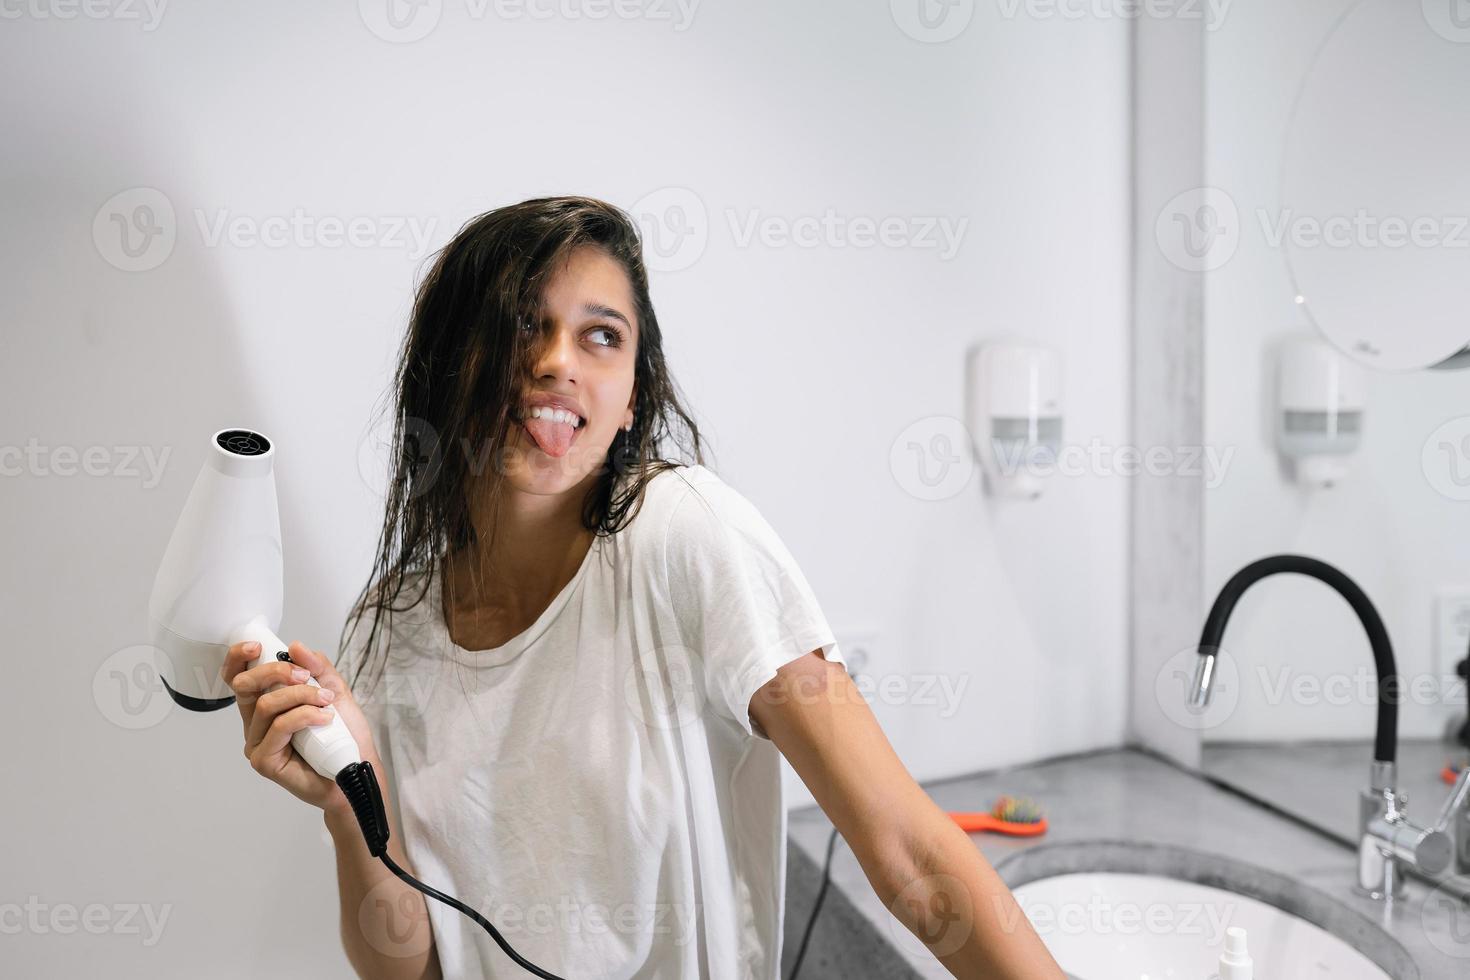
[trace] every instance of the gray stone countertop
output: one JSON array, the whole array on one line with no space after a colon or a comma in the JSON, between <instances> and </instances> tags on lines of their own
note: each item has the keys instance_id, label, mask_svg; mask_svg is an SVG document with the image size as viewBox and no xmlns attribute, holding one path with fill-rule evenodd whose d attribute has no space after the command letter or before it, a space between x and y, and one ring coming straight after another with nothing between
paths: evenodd
<instances>
[{"instance_id":1,"label":"gray stone countertop","mask_svg":"<svg viewBox=\"0 0 1470 980\"><path fill-rule=\"evenodd\" d=\"M1045 834L1029 839L990 833L970 835L985 857L1013 889L1040 864L1058 864L1016 856L1034 848L1085 841L1149 844L1186 848L1263 869L1262 879L1288 889L1297 882L1333 901L1330 914L1334 924L1378 924L1403 948L1372 948L1371 929L1343 939L1385 966L1406 952L1424 980L1461 980L1470 975L1470 907L1426 882L1410 877L1405 896L1388 905L1353 893L1357 852L1329 834L1274 811L1150 752L1121 747L924 784L925 791L945 810L987 810L998 795L1027 795L1042 807L1050 824ZM950 973L885 909L849 848L839 836L834 853L830 884L801 969L801 980L840 976L874 980L951 977ZM819 807L808 807L789 814L788 880L782 975L787 978L819 885L831 824ZM1065 848L1055 854L1084 854L1092 849ZM1056 866L1046 873L1063 873L1069 868Z\"/></svg>"},{"instance_id":2,"label":"gray stone countertop","mask_svg":"<svg viewBox=\"0 0 1470 980\"><path fill-rule=\"evenodd\" d=\"M1333 741L1205 742L1201 748L1201 771L1208 776L1267 802L1351 844L1358 835L1357 794L1367 783L1374 744L1372 738ZM1396 743L1397 789L1406 796L1408 814L1416 824L1432 824L1451 788L1439 775L1448 764L1463 762L1468 752L1460 745L1443 739L1401 738Z\"/></svg>"}]
</instances>

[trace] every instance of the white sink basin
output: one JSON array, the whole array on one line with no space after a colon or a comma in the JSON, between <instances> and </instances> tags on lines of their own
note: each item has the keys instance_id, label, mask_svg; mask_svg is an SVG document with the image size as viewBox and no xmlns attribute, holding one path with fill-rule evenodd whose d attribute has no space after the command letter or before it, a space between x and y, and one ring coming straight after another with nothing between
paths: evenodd
<instances>
[{"instance_id":1,"label":"white sink basin","mask_svg":"<svg viewBox=\"0 0 1470 980\"><path fill-rule=\"evenodd\" d=\"M1245 928L1255 976L1264 980L1392 980L1389 974L1347 943L1310 922L1251 897L1211 886L1153 874L1090 871L1051 875L1012 888L1012 893L1064 971L1081 980L1202 980L1215 974L1228 926Z\"/></svg>"}]
</instances>

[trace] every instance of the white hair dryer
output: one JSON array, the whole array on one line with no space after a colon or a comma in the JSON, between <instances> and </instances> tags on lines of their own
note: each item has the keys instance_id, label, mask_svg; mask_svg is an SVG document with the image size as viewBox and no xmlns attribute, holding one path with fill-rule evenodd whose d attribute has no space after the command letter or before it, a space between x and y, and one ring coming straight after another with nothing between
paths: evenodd
<instances>
[{"instance_id":1,"label":"white hair dryer","mask_svg":"<svg viewBox=\"0 0 1470 980\"><path fill-rule=\"evenodd\" d=\"M149 605L157 667L166 690L178 705L203 713L227 706L236 699L220 673L228 647L243 641L259 641L262 653L247 666L252 668L266 658L290 660L286 645L276 634L283 606L282 554L271 441L260 433L245 429L224 429L212 436L207 459L191 490L156 575ZM369 851L406 882L427 895L467 915L484 928L515 963L537 977L562 980L520 956L486 918L457 899L420 882L394 862L387 849L389 827L379 782L338 712L327 725L310 726L292 735L292 746L321 776L335 781L351 805Z\"/></svg>"},{"instance_id":2,"label":"white hair dryer","mask_svg":"<svg viewBox=\"0 0 1470 980\"><path fill-rule=\"evenodd\" d=\"M277 499L273 473L274 451L269 439L256 431L235 428L218 431L210 441L207 459L192 487L156 575L149 605L157 669L171 698L184 708L205 713L227 706L236 699L220 673L228 646L251 639L261 644L261 654L247 666L253 667L267 658L289 660L287 645L276 634L283 607L283 566ZM338 712L329 724L309 727L293 734L292 746L319 774L334 781L347 765L362 761L359 749Z\"/></svg>"}]
</instances>

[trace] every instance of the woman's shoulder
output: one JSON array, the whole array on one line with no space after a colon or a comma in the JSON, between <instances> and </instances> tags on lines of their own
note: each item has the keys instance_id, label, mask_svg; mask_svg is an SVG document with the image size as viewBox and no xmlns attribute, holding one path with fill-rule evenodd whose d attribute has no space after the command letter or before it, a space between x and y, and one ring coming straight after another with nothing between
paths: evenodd
<instances>
[{"instance_id":1,"label":"woman's shoulder","mask_svg":"<svg viewBox=\"0 0 1470 980\"><path fill-rule=\"evenodd\" d=\"M712 470L702 465L688 465L658 476L664 479L656 506L662 517L657 522L657 546L667 563L677 563L678 558L699 563L735 553L765 553L779 559L787 554L779 535L760 510L742 491Z\"/></svg>"},{"instance_id":2,"label":"woman's shoulder","mask_svg":"<svg viewBox=\"0 0 1470 980\"><path fill-rule=\"evenodd\" d=\"M704 482L715 477L714 473L702 464L694 463L677 463L659 469L647 482L646 491L649 495L680 496L695 484Z\"/></svg>"},{"instance_id":3,"label":"woman's shoulder","mask_svg":"<svg viewBox=\"0 0 1470 980\"><path fill-rule=\"evenodd\" d=\"M723 526L740 524L760 517L754 505L733 486L714 471L701 464L681 464L655 474L648 483L644 503L661 533L672 527L685 533L697 533L700 527L713 524Z\"/></svg>"},{"instance_id":4,"label":"woman's shoulder","mask_svg":"<svg viewBox=\"0 0 1470 980\"><path fill-rule=\"evenodd\" d=\"M714 474L699 464L679 463L661 468L646 479L630 525L645 529L662 526L679 503L695 486L706 483Z\"/></svg>"},{"instance_id":5,"label":"woman's shoulder","mask_svg":"<svg viewBox=\"0 0 1470 980\"><path fill-rule=\"evenodd\" d=\"M688 548L698 549L721 527L730 522L718 520L718 515L728 511L732 489L713 471L701 464L681 463L660 470L648 478L632 517L614 537L618 551L626 560L662 570L670 553Z\"/></svg>"}]
</instances>

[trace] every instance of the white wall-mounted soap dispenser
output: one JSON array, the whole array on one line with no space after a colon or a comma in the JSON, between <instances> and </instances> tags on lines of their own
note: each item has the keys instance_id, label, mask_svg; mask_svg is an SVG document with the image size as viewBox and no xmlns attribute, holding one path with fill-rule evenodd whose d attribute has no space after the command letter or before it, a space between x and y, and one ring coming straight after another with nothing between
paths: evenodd
<instances>
[{"instance_id":1,"label":"white wall-mounted soap dispenser","mask_svg":"<svg viewBox=\"0 0 1470 980\"><path fill-rule=\"evenodd\" d=\"M1050 347L1016 340L999 340L982 344L971 351L968 364L968 425L989 493L997 496L1033 499L1041 494L1045 477L1055 470L1062 432L1061 357Z\"/></svg>"},{"instance_id":2,"label":"white wall-mounted soap dispenser","mask_svg":"<svg viewBox=\"0 0 1470 980\"><path fill-rule=\"evenodd\" d=\"M1363 368L1320 339L1291 339L1280 346L1278 362L1276 430L1278 450L1293 463L1296 479L1303 487L1314 488L1330 487L1348 474L1347 457L1358 448L1366 396L1366 381Z\"/></svg>"}]
</instances>

